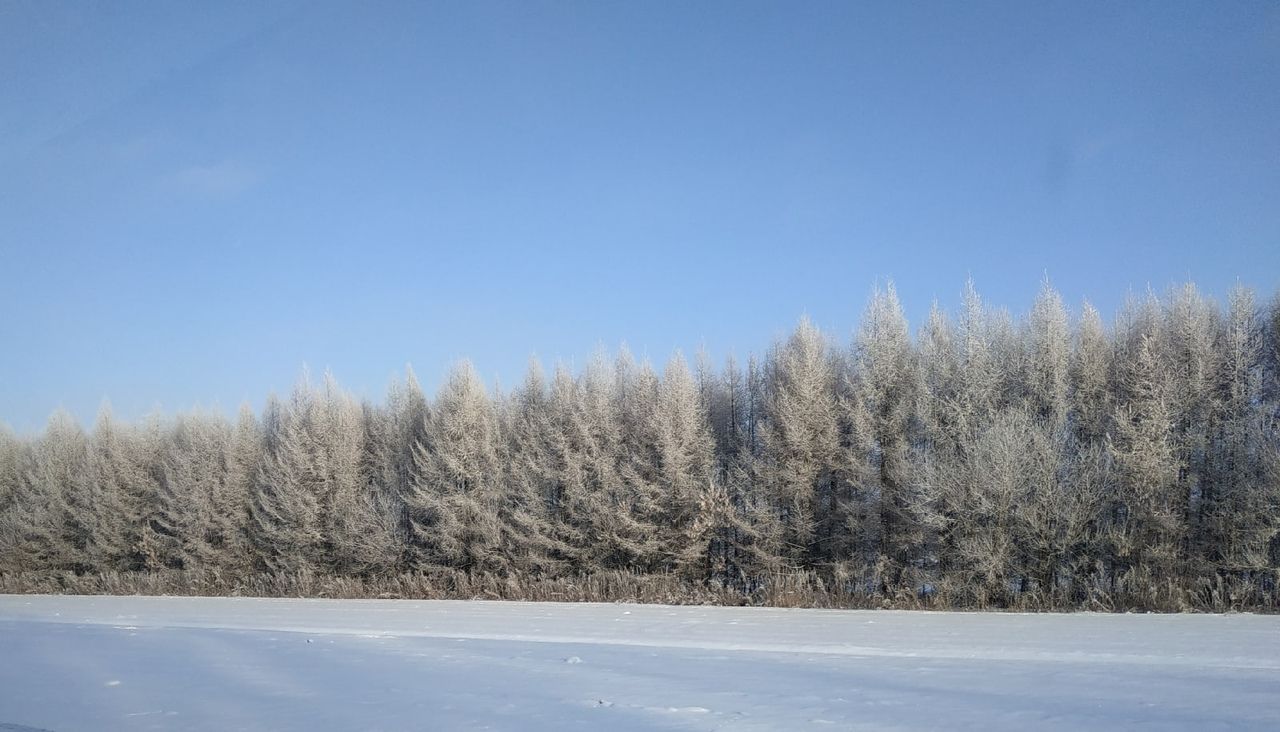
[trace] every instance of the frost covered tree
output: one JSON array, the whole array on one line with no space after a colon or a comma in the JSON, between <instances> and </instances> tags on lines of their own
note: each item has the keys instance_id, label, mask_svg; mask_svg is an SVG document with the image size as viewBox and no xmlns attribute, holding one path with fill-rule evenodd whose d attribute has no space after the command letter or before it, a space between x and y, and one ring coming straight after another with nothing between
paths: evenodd
<instances>
[{"instance_id":1,"label":"frost covered tree","mask_svg":"<svg viewBox=\"0 0 1280 732\"><path fill-rule=\"evenodd\" d=\"M1216 308L1200 294L1192 283L1176 289L1168 299L1160 358L1169 382L1168 398L1174 421L1174 442L1179 465L1178 508L1189 531L1194 535L1203 534L1204 504L1214 502L1211 471L1212 435L1217 407L1213 380L1219 368L1220 330Z\"/></svg>"},{"instance_id":2,"label":"frost covered tree","mask_svg":"<svg viewBox=\"0 0 1280 732\"><path fill-rule=\"evenodd\" d=\"M766 406L764 370L755 356L748 358L746 370L739 374L732 359L725 372L726 388L738 405L739 424L731 433L736 435L719 449L723 472L723 483L718 485L702 512L713 525L718 538L714 546L711 572L714 578L744 587L749 586L753 578L781 574L784 561L784 528L770 480L770 472L763 456L762 427Z\"/></svg>"},{"instance_id":3,"label":"frost covered tree","mask_svg":"<svg viewBox=\"0 0 1280 732\"><path fill-rule=\"evenodd\" d=\"M1042 287L1027 322L1027 397L1033 413L1056 429L1064 429L1069 405L1069 374L1071 362L1071 348L1068 316L1060 295L1046 282Z\"/></svg>"},{"instance_id":4,"label":"frost covered tree","mask_svg":"<svg viewBox=\"0 0 1280 732\"><path fill-rule=\"evenodd\" d=\"M396 514L386 498L370 485L365 461L363 412L359 404L339 387L329 373L318 390L305 373L286 404L271 400L266 410L264 455L256 479L250 507L250 530L259 562L275 572L332 571L344 574L363 574L382 571L396 564L400 549L396 537Z\"/></svg>"},{"instance_id":5,"label":"frost covered tree","mask_svg":"<svg viewBox=\"0 0 1280 732\"><path fill-rule=\"evenodd\" d=\"M723 504L727 499L715 488L714 445L703 404L705 389L696 383L682 355L677 353L666 365L658 392L657 409L653 411L654 423L649 430L654 436L658 461L657 482L661 498L658 538L664 548L665 562L671 569L694 575L705 574L713 530L725 523L702 515L703 509L726 510Z\"/></svg>"},{"instance_id":6,"label":"frost covered tree","mask_svg":"<svg viewBox=\"0 0 1280 732\"><path fill-rule=\"evenodd\" d=\"M1280 533L1280 481L1275 420L1267 414L1262 389L1264 366L1263 327L1258 321L1252 292L1238 286L1231 294L1215 381L1219 396L1212 469L1201 504L1203 530L1200 547L1205 559L1218 565L1216 569L1232 579L1252 580L1280 564L1275 551Z\"/></svg>"},{"instance_id":7,"label":"frost covered tree","mask_svg":"<svg viewBox=\"0 0 1280 732\"><path fill-rule=\"evenodd\" d=\"M893 575L890 583L899 584L902 572L916 555L924 538L911 506L908 471L920 382L916 358L906 319L892 282L883 290L876 288L863 314L854 345L850 382L842 407L849 432L848 478L856 486L858 507L852 506L841 513L853 544L862 548L863 561L882 561Z\"/></svg>"},{"instance_id":8,"label":"frost covered tree","mask_svg":"<svg viewBox=\"0 0 1280 732\"><path fill-rule=\"evenodd\" d=\"M229 464L232 430L224 421L207 415L192 414L179 416L168 434L154 526L165 564L181 568L216 567L222 558L233 554L232 545L240 527L235 524L239 506L244 506L244 496L231 496L233 474Z\"/></svg>"},{"instance_id":9,"label":"frost covered tree","mask_svg":"<svg viewBox=\"0 0 1280 732\"><path fill-rule=\"evenodd\" d=\"M570 371L562 365L556 368L549 389L547 407L546 473L552 559L575 571L586 571L592 568L597 555L594 551L592 525L599 495L590 467L601 463L597 456L601 448L591 431L583 390Z\"/></svg>"},{"instance_id":10,"label":"frost covered tree","mask_svg":"<svg viewBox=\"0 0 1280 732\"><path fill-rule=\"evenodd\" d=\"M218 565L228 571L242 573L249 571L256 561L251 534L251 508L256 482L263 462L264 439L261 425L248 404L242 404L238 411L236 422L232 431L226 462L227 475L224 486L226 491L225 516L227 533L217 560Z\"/></svg>"},{"instance_id":11,"label":"frost covered tree","mask_svg":"<svg viewBox=\"0 0 1280 732\"><path fill-rule=\"evenodd\" d=\"M415 448L415 477L406 499L412 536L419 553L418 564L454 567L465 570L507 571L510 561L502 552L501 497L501 473L498 450L499 438L492 404L471 363L463 361L453 370L438 395L424 427L423 438Z\"/></svg>"},{"instance_id":12,"label":"frost covered tree","mask_svg":"<svg viewBox=\"0 0 1280 732\"><path fill-rule=\"evenodd\" d=\"M32 478L34 490L48 503L52 515L52 530L43 539L39 552L48 557L55 568L85 571L99 571L105 568L98 539L96 512L101 509L96 500L97 493L89 475L88 437L71 416L63 411L57 411L50 419L35 454Z\"/></svg>"},{"instance_id":13,"label":"frost covered tree","mask_svg":"<svg viewBox=\"0 0 1280 732\"><path fill-rule=\"evenodd\" d=\"M617 402L618 438L615 449L618 482L607 490L612 508L607 510L611 518L607 532L616 561L620 566L652 572L664 566L663 513L666 504L661 477L662 468L658 442L660 378L647 361L637 364L625 346L615 360L615 384Z\"/></svg>"},{"instance_id":14,"label":"frost covered tree","mask_svg":"<svg viewBox=\"0 0 1280 732\"><path fill-rule=\"evenodd\" d=\"M999 404L1001 380L1000 362L993 346L993 336L997 331L993 326L993 321L972 279L968 279L964 288L961 313L956 335L958 370L956 376L958 381L957 400L953 407L953 417L962 436L973 439L989 422Z\"/></svg>"},{"instance_id":15,"label":"frost covered tree","mask_svg":"<svg viewBox=\"0 0 1280 732\"><path fill-rule=\"evenodd\" d=\"M548 389L541 364L535 359L530 362L523 384L502 406L500 413L501 432L505 437L501 445L500 462L504 469L504 489L502 515L504 552L511 560L514 570L522 572L554 572L562 568L565 549L558 541L552 525L554 503L556 499L553 450L555 444Z\"/></svg>"},{"instance_id":16,"label":"frost covered tree","mask_svg":"<svg viewBox=\"0 0 1280 732\"><path fill-rule=\"evenodd\" d=\"M1280 292L1273 297L1263 313L1262 334L1262 397L1264 404L1269 405L1271 417L1280 418Z\"/></svg>"},{"instance_id":17,"label":"frost covered tree","mask_svg":"<svg viewBox=\"0 0 1280 732\"><path fill-rule=\"evenodd\" d=\"M937 476L948 494L963 496L964 500L954 502L950 509L956 528L953 534L955 580L960 584L952 590L977 605L1008 604L1017 579L1020 532L1018 508L1029 496L1031 482L1044 471L1036 462L1044 457L1032 449L1034 422L1022 413L1011 411L1002 414L984 428L966 445L967 457L960 470Z\"/></svg>"},{"instance_id":18,"label":"frost covered tree","mask_svg":"<svg viewBox=\"0 0 1280 732\"><path fill-rule=\"evenodd\" d=\"M1082 445L1099 445L1107 433L1114 408L1112 401L1115 395L1112 386L1113 363L1112 358L1112 346L1097 310L1086 301L1076 328L1070 370L1070 405L1074 415L1076 436Z\"/></svg>"},{"instance_id":19,"label":"frost covered tree","mask_svg":"<svg viewBox=\"0 0 1280 732\"><path fill-rule=\"evenodd\" d=\"M383 572L395 566L399 557L399 546L396 535L397 513L393 497L381 490L370 480L365 459L364 413L361 405L338 385L332 374L326 373L322 390L309 420L314 440L317 486L322 513L321 524L325 565L337 573L360 575Z\"/></svg>"},{"instance_id":20,"label":"frost covered tree","mask_svg":"<svg viewBox=\"0 0 1280 732\"><path fill-rule=\"evenodd\" d=\"M914 510L937 537L934 552L941 572L955 576L972 576L974 542L970 537L974 506L1004 502L1007 485L992 485L978 463L981 451L996 455L991 441L998 435L989 434L1000 405L1003 379L999 367L1017 368L1018 363L999 358L993 343L998 330L991 326L991 317L971 279L964 287L960 320L954 325L936 305L925 328L920 349L924 367L925 394L920 410L924 423L924 440L914 459L915 486ZM983 568L989 584L997 574Z\"/></svg>"},{"instance_id":21,"label":"frost covered tree","mask_svg":"<svg viewBox=\"0 0 1280 732\"><path fill-rule=\"evenodd\" d=\"M47 505L33 489L31 478L33 454L31 446L22 440L4 425L0 425L0 572L19 572L46 564L49 557L41 557L39 550L40 544L48 544L52 534L51 519ZM46 540L39 541L42 532Z\"/></svg>"},{"instance_id":22,"label":"frost covered tree","mask_svg":"<svg viewBox=\"0 0 1280 732\"><path fill-rule=\"evenodd\" d=\"M834 388L835 376L826 340L819 330L806 317L799 324L788 340L774 349L770 359L765 423L762 432L762 467L773 493L783 530L783 560L791 566L802 566L808 562L829 557L831 505L835 498L837 438L837 413Z\"/></svg>"},{"instance_id":23,"label":"frost covered tree","mask_svg":"<svg viewBox=\"0 0 1280 732\"><path fill-rule=\"evenodd\" d=\"M1115 438L1111 444L1111 455L1118 477L1111 499L1113 503L1108 536L1117 580L1127 574L1133 583L1151 587L1168 582L1179 568L1180 548L1186 532L1186 520L1179 479L1179 461L1174 440L1175 416L1170 404L1169 387L1157 360L1155 344L1151 338L1143 338L1129 376L1129 401L1120 407L1115 418Z\"/></svg>"},{"instance_id":24,"label":"frost covered tree","mask_svg":"<svg viewBox=\"0 0 1280 732\"><path fill-rule=\"evenodd\" d=\"M87 520L101 567L116 570L155 569L165 566L168 559L155 530L162 469L162 428L157 418L152 418L137 426L118 423L113 417L109 406L104 406L89 437L88 493L99 508Z\"/></svg>"},{"instance_id":25,"label":"frost covered tree","mask_svg":"<svg viewBox=\"0 0 1280 732\"><path fill-rule=\"evenodd\" d=\"M317 471L313 461L314 447L308 428L308 415L314 407L315 395L309 380L305 378L295 387L288 403L283 403L273 396L267 402L264 415L264 454L254 481L250 504L250 534L259 568L274 572L291 573L316 570L322 562L322 540L319 496L316 491Z\"/></svg>"},{"instance_id":26,"label":"frost covered tree","mask_svg":"<svg viewBox=\"0 0 1280 732\"><path fill-rule=\"evenodd\" d=\"M198 587L314 588L334 577L342 591L397 593L440 580L502 593L627 593L621 587L735 593L745 601L1040 607L1276 608L1280 552L1280 298L1259 307L1250 291L1238 287L1221 306L1189 285L1131 298L1110 325L1086 302L1072 328L1061 297L1046 283L1025 318L986 305L969 281L956 314L936 305L913 338L892 284L873 292L848 350L835 350L807 319L765 356L714 368L704 350L693 369L677 354L660 372L626 353L597 355L578 373L560 364L548 380L535 363L514 392L488 391L468 363L454 369L431 403L410 373L394 381L383 403L359 402L328 375L317 385L304 376L286 400L269 399L260 417L245 406L235 420L198 412L123 423L104 408L88 433L66 413L55 414L39 435L0 434L0 580L41 588L98 577L99 587L121 587L132 571Z\"/></svg>"}]
</instances>

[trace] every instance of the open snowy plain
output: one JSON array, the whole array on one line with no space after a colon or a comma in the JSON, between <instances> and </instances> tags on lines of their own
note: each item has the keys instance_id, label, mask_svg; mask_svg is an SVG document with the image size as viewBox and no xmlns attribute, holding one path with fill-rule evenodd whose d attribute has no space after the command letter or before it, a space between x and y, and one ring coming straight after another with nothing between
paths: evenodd
<instances>
[{"instance_id":1,"label":"open snowy plain","mask_svg":"<svg viewBox=\"0 0 1280 732\"><path fill-rule=\"evenodd\" d=\"M1048 615L806 610L589 604L36 596L0 596L0 730L293 729L726 730L865 729L1280 729L1280 617L1246 615Z\"/></svg>"}]
</instances>

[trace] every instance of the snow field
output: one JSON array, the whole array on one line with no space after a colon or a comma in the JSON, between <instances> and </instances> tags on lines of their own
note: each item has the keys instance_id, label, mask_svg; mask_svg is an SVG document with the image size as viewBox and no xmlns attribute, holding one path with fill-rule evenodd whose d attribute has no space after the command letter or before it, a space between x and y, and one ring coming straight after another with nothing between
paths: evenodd
<instances>
[{"instance_id":1,"label":"snow field","mask_svg":"<svg viewBox=\"0 0 1280 732\"><path fill-rule=\"evenodd\" d=\"M610 730L951 729L1280 729L1280 618L1271 616L948 613L449 601L354 601L205 598L0 596L0 730L269 729L605 729Z\"/></svg>"}]
</instances>

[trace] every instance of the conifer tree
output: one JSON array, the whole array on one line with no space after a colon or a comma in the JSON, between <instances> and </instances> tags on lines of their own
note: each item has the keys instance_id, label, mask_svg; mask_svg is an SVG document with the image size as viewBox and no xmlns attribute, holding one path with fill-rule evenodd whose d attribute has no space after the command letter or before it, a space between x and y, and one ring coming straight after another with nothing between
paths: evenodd
<instances>
[{"instance_id":1,"label":"conifer tree","mask_svg":"<svg viewBox=\"0 0 1280 732\"><path fill-rule=\"evenodd\" d=\"M802 566L827 554L818 522L827 517L835 474L837 444L837 419L834 395L834 375L826 342L819 330L805 317L786 342L775 348L769 366L770 374L765 423L762 433L762 466L772 490L783 529L783 560L791 566Z\"/></svg>"},{"instance_id":2,"label":"conifer tree","mask_svg":"<svg viewBox=\"0 0 1280 732\"><path fill-rule=\"evenodd\" d=\"M553 451L554 442L548 391L541 365L534 359L530 363L523 385L505 402L501 411L502 432L505 436L500 457L504 469L503 537L505 553L511 557L515 569L522 572L552 573L562 569L564 549L557 540L551 523L556 499Z\"/></svg>"},{"instance_id":3,"label":"conifer tree","mask_svg":"<svg viewBox=\"0 0 1280 732\"><path fill-rule=\"evenodd\" d=\"M1112 346L1097 310L1086 301L1077 325L1071 362L1071 381L1070 398L1077 439L1083 445L1099 445L1107 433L1114 408L1112 401L1114 394L1112 387Z\"/></svg>"},{"instance_id":4,"label":"conifer tree","mask_svg":"<svg viewBox=\"0 0 1280 732\"><path fill-rule=\"evenodd\" d=\"M654 435L658 462L657 482L662 500L658 537L664 546L667 566L688 575L705 574L712 533L725 522L701 515L704 509L725 511L728 497L714 487L714 444L703 406L703 392L693 378L681 354L677 352L667 364L659 388L657 408L653 413L656 421L651 431Z\"/></svg>"},{"instance_id":5,"label":"conifer tree","mask_svg":"<svg viewBox=\"0 0 1280 732\"><path fill-rule=\"evenodd\" d=\"M500 507L501 472L498 457L498 435L492 405L472 365L464 360L453 370L438 395L425 425L423 439L415 448L415 477L406 500L413 539L420 552L419 563L469 570L506 571L510 559L502 554Z\"/></svg>"},{"instance_id":6,"label":"conifer tree","mask_svg":"<svg viewBox=\"0 0 1280 732\"><path fill-rule=\"evenodd\" d=\"M264 454L256 476L250 507L250 534L259 567L268 571L286 573L311 572L321 568L323 557L323 540L320 497L317 490L320 466L316 463L317 452L308 422L316 400L313 386L305 375L295 387L288 404L271 397L268 401L264 418Z\"/></svg>"},{"instance_id":7,"label":"conifer tree","mask_svg":"<svg viewBox=\"0 0 1280 732\"><path fill-rule=\"evenodd\" d=\"M1168 582L1178 568L1181 541L1185 534L1185 517L1179 483L1179 463L1174 440L1174 415L1170 406L1169 389L1158 363L1152 338L1144 338L1139 346L1128 388L1131 399L1120 407L1115 418L1115 437L1110 446L1118 477L1114 494L1109 539L1117 576L1129 574L1132 582L1152 588Z\"/></svg>"},{"instance_id":8,"label":"conifer tree","mask_svg":"<svg viewBox=\"0 0 1280 732\"><path fill-rule=\"evenodd\" d=\"M920 382L908 325L892 282L883 291L876 288L865 311L855 340L850 390L843 404L849 432L850 460L849 479L856 487L862 507L846 510L845 523L855 543L862 537L863 560L882 561L890 568L894 585L900 581L902 572L924 540L911 512L908 497L908 462Z\"/></svg>"},{"instance_id":9,"label":"conifer tree","mask_svg":"<svg viewBox=\"0 0 1280 732\"><path fill-rule=\"evenodd\" d=\"M358 402L329 375L317 387L304 375L287 400L269 399L260 419L244 406L235 422L199 412L125 423L104 408L89 432L60 411L37 436L0 430L0 570L47 588L47 572L73 572L114 588L128 572L164 571L164 582L187 580L197 587L310 584L315 579L348 578L370 589L413 585L396 572L447 569L450 577L538 582L611 587L620 572L768 598L809 592L833 602L1029 607L1274 608L1280 550L1280 297L1259 308L1249 290L1236 288L1222 308L1190 286L1130 298L1110 329L1087 302L1072 330L1060 297L1047 283L1021 321L984 304L970 280L954 322L937 304L913 339L893 286L873 292L849 350L837 353L807 319L766 355L714 371L704 350L692 371L678 352L660 373L623 351L612 359L599 352L579 374L559 365L548 384L536 362L513 393L488 392L468 363L457 367L430 404L411 373L393 383L384 403Z\"/></svg>"},{"instance_id":10,"label":"conifer tree","mask_svg":"<svg viewBox=\"0 0 1280 732\"><path fill-rule=\"evenodd\" d=\"M1028 319L1028 366L1027 393L1033 413L1056 429L1064 429L1069 405L1069 374L1071 362L1071 347L1067 313L1060 296L1049 284L1045 282Z\"/></svg>"},{"instance_id":11,"label":"conifer tree","mask_svg":"<svg viewBox=\"0 0 1280 732\"><path fill-rule=\"evenodd\" d=\"M200 568L217 567L225 554L231 552L237 527L233 525L236 510L229 483L232 473L227 462L230 456L231 430L223 421L205 415L180 415L168 434L154 526L163 564L180 568Z\"/></svg>"},{"instance_id":12,"label":"conifer tree","mask_svg":"<svg viewBox=\"0 0 1280 732\"><path fill-rule=\"evenodd\" d=\"M16 435L4 425L0 423L0 572L18 572L37 567L44 563L37 552L35 537L42 530L49 532L49 517L41 508L39 498L34 492L31 485L32 457L31 446Z\"/></svg>"}]
</instances>

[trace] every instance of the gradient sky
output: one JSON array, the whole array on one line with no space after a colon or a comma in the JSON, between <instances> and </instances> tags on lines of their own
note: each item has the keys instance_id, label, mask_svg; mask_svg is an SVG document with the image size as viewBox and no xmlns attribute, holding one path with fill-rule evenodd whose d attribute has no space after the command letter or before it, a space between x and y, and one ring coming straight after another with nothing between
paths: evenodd
<instances>
[{"instance_id":1,"label":"gradient sky","mask_svg":"<svg viewBox=\"0 0 1280 732\"><path fill-rule=\"evenodd\" d=\"M364 396L380 398L392 374L411 361L424 385L434 389L454 360L469 356L489 381L516 384L530 355L581 364L597 345L625 342L660 365L675 348L757 353L805 314L846 343L876 279L893 278L916 326L935 297L953 307L968 273L988 301L1023 313L1046 273L1075 310L1085 297L1112 315L1129 289L1162 288L1190 277L1219 299L1237 279L1269 295L1280 285L1280 6L1273 2L1039 3L615 3L9 2L0 2L0 420L21 431L38 429L59 405L88 423L105 397L124 418L203 405L228 410L289 389L304 362Z\"/></svg>"}]
</instances>

